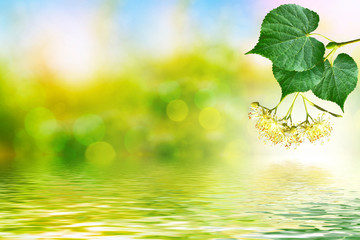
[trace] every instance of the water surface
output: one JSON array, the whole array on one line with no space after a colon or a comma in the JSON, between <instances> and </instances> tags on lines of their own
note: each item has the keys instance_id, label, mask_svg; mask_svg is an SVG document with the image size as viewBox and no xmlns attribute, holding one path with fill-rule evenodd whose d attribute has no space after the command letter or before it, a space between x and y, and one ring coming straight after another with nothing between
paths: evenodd
<instances>
[{"instance_id":1,"label":"water surface","mask_svg":"<svg viewBox=\"0 0 360 240\"><path fill-rule=\"evenodd\" d=\"M294 239L298 238L313 239L360 239L360 193L352 187L341 186L333 176L325 170L317 167L303 165L297 162L284 162L259 169L218 166L196 167L187 167L169 164L160 164L145 168L122 168L102 171L94 169L40 168L30 169L11 167L3 168L0 177L0 239L182 239Z\"/></svg>"}]
</instances>

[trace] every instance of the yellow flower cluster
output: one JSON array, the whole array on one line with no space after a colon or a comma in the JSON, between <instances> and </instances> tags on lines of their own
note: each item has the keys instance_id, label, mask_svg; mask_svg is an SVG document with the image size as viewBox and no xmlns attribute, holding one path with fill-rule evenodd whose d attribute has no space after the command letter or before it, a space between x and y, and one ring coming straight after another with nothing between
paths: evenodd
<instances>
[{"instance_id":1,"label":"yellow flower cluster","mask_svg":"<svg viewBox=\"0 0 360 240\"><path fill-rule=\"evenodd\" d=\"M249 119L256 119L256 129L258 130L260 138L262 138L266 141L268 141L275 145L277 144L285 146L287 148L293 147L295 148L305 141L306 138L312 143L319 141L323 142L323 140L329 137L331 133L332 129L331 123L322 117L317 118L311 123L307 121L297 125L289 124L287 120L279 119L273 114L271 114L271 111L255 102L251 104L249 115Z\"/></svg>"},{"instance_id":2,"label":"yellow flower cluster","mask_svg":"<svg viewBox=\"0 0 360 240\"><path fill-rule=\"evenodd\" d=\"M302 126L304 129L305 134L307 139L312 143L319 141L321 141L322 144L324 140L324 139L328 139L330 136L332 131L332 127L331 123L322 117L315 119L313 123Z\"/></svg>"}]
</instances>

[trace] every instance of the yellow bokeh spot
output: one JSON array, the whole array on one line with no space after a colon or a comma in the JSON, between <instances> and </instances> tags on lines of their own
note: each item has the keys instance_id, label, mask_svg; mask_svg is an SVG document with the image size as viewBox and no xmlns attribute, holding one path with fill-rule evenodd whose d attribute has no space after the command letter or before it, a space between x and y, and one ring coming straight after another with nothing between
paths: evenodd
<instances>
[{"instance_id":1,"label":"yellow bokeh spot","mask_svg":"<svg viewBox=\"0 0 360 240\"><path fill-rule=\"evenodd\" d=\"M200 112L199 117L199 122L203 128L207 129L208 130L213 130L219 127L221 122L221 115L217 109L212 107L207 107L209 108L205 108Z\"/></svg>"},{"instance_id":2,"label":"yellow bokeh spot","mask_svg":"<svg viewBox=\"0 0 360 240\"><path fill-rule=\"evenodd\" d=\"M166 108L167 114L167 116L173 121L179 122L185 120L188 114L189 110L187 104L182 100L172 100L167 106L167 110Z\"/></svg>"},{"instance_id":3,"label":"yellow bokeh spot","mask_svg":"<svg viewBox=\"0 0 360 240\"><path fill-rule=\"evenodd\" d=\"M85 154L85 156L88 162L96 166L107 166L111 164L114 159L116 155L116 153L112 145L106 142L100 141L102 142L97 142L92 144L87 147Z\"/></svg>"}]
</instances>

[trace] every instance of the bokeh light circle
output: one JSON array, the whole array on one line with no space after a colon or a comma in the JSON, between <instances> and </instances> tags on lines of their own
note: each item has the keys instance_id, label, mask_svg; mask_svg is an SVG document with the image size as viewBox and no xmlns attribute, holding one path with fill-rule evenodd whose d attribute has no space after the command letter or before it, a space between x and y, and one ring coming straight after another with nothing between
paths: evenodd
<instances>
[{"instance_id":1,"label":"bokeh light circle","mask_svg":"<svg viewBox=\"0 0 360 240\"><path fill-rule=\"evenodd\" d=\"M111 164L115 158L116 157L116 153L112 145L106 142L102 141L100 142L96 142L89 145L86 150L85 155L87 161L91 164L98 166L107 166Z\"/></svg>"},{"instance_id":2,"label":"bokeh light circle","mask_svg":"<svg viewBox=\"0 0 360 240\"><path fill-rule=\"evenodd\" d=\"M55 117L52 112L48 109L43 107L39 107L34 109L33 109L26 115L24 125L25 123L25 128L28 134L33 137L39 139L44 139L52 136L57 131L59 126Z\"/></svg>"},{"instance_id":3,"label":"bokeh light circle","mask_svg":"<svg viewBox=\"0 0 360 240\"><path fill-rule=\"evenodd\" d=\"M179 122L185 120L188 114L189 110L187 104L182 100L177 99L172 101L167 105L167 110L166 108L167 115L172 121Z\"/></svg>"},{"instance_id":4,"label":"bokeh light circle","mask_svg":"<svg viewBox=\"0 0 360 240\"><path fill-rule=\"evenodd\" d=\"M89 145L89 144L102 140L105 134L105 130L106 128L104 123L101 117L97 115L89 114L90 115L85 115L77 119L76 120L73 127L73 131L74 135L78 142L79 142L85 145Z\"/></svg>"},{"instance_id":5,"label":"bokeh light circle","mask_svg":"<svg viewBox=\"0 0 360 240\"><path fill-rule=\"evenodd\" d=\"M200 112L199 117L199 122L202 127L208 130L212 130L216 129L220 126L221 120L222 119L221 115L217 109L213 107L207 107L209 108L205 108Z\"/></svg>"}]
</instances>

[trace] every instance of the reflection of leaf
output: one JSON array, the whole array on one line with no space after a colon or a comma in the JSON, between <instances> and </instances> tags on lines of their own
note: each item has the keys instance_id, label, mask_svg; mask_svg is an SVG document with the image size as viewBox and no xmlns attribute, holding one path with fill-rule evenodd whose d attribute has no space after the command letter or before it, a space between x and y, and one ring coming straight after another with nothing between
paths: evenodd
<instances>
[{"instance_id":1,"label":"reflection of leaf","mask_svg":"<svg viewBox=\"0 0 360 240\"><path fill-rule=\"evenodd\" d=\"M279 83L282 90L282 98L289 94L296 92L305 92L311 89L321 81L323 75L324 69L324 65L322 61L313 68L309 70L301 72L291 71L287 71L279 68L273 65L273 73L276 79Z\"/></svg>"},{"instance_id":2,"label":"reflection of leaf","mask_svg":"<svg viewBox=\"0 0 360 240\"><path fill-rule=\"evenodd\" d=\"M285 4L287 5L282 5L268 13L264 19L261 28L260 37L256 46L246 54L252 53L261 55L271 60L275 66L290 71L304 71L312 68L321 61L325 52L325 46L319 41L307 35L318 27L319 18L318 14L310 10L294 4Z\"/></svg>"},{"instance_id":3,"label":"reflection of leaf","mask_svg":"<svg viewBox=\"0 0 360 240\"><path fill-rule=\"evenodd\" d=\"M358 69L356 63L349 55L343 53L338 55L332 66L328 60L323 64L325 65L324 74L321 82L312 89L315 95L322 99L331 101L337 103L341 108L344 112L344 103L347 97L355 88L357 83Z\"/></svg>"}]
</instances>

